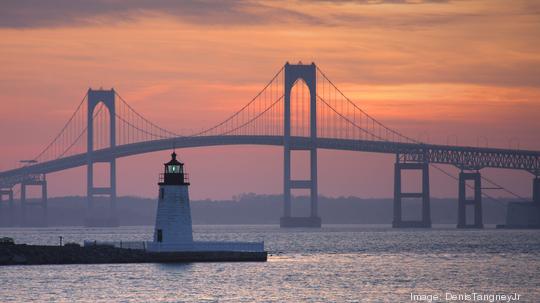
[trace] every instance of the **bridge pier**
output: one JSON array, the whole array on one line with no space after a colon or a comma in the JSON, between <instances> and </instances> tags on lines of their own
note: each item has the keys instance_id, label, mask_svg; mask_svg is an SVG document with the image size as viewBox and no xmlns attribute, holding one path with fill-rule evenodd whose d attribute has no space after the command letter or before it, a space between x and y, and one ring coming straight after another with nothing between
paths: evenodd
<instances>
[{"instance_id":1,"label":"bridge pier","mask_svg":"<svg viewBox=\"0 0 540 303\"><path fill-rule=\"evenodd\" d=\"M0 226L11 226L13 225L14 213L14 205L13 192L13 188L1 188L0 191L0 208L3 208L4 196L7 196L7 200L9 207L9 213L0 210L1 219Z\"/></svg>"},{"instance_id":2,"label":"bridge pier","mask_svg":"<svg viewBox=\"0 0 540 303\"><path fill-rule=\"evenodd\" d=\"M118 226L117 210L116 205L116 159L114 155L108 159L102 160L98 160L94 159L94 137L93 120L95 107L101 102L107 107L109 114L109 147L113 149L116 145L115 93L114 89L108 90L96 90L88 89L87 132L87 211L85 221L85 226L92 227L100 227L105 226L110 227L114 227ZM94 163L109 163L109 173L110 183L108 187L98 187L94 186ZM100 213L96 207L94 197L109 196L109 212L105 217Z\"/></svg>"},{"instance_id":3,"label":"bridge pier","mask_svg":"<svg viewBox=\"0 0 540 303\"><path fill-rule=\"evenodd\" d=\"M421 163L400 163L399 155L396 155L394 182L394 194L393 217L392 228L430 228L431 226L430 201L429 184L429 163L425 162ZM422 192L410 192L406 193L402 192L401 181L402 179L401 174L402 170L422 170ZM410 221L406 221L402 220L402 198L422 198L422 216L420 220Z\"/></svg>"},{"instance_id":4,"label":"bridge pier","mask_svg":"<svg viewBox=\"0 0 540 303\"><path fill-rule=\"evenodd\" d=\"M533 188L533 192L532 199L533 197L533 202L540 204L540 175L536 175L533 179L533 185L532 190Z\"/></svg>"},{"instance_id":5,"label":"bridge pier","mask_svg":"<svg viewBox=\"0 0 540 303\"><path fill-rule=\"evenodd\" d=\"M308 227L321 228L321 219L318 215L318 203L317 180L317 152L314 148L310 150L310 180L291 180L290 160L291 150L286 151L285 162L284 195L284 216L280 220L280 227L286 228L291 227ZM293 217L291 213L291 189L310 189L310 217Z\"/></svg>"},{"instance_id":6,"label":"bridge pier","mask_svg":"<svg viewBox=\"0 0 540 303\"><path fill-rule=\"evenodd\" d=\"M479 171L473 172L467 172L461 171L459 175L459 189L458 212L458 221L457 228L483 228L482 208L481 185L481 176ZM473 184L474 195L472 199L468 199L466 195L466 185L467 180L471 180L475 183ZM467 223L466 217L468 204L474 206L474 222L471 224Z\"/></svg>"},{"instance_id":7,"label":"bridge pier","mask_svg":"<svg viewBox=\"0 0 540 303\"><path fill-rule=\"evenodd\" d=\"M111 161L94 161L87 167L87 178L92 181L88 183L87 190L87 212L85 220L85 226L90 227L114 227L118 226L116 202L116 166L115 159ZM108 163L109 165L110 184L106 187L98 187L94 186L93 177L93 163ZM95 197L109 197L109 203L108 216L104 217L96 205Z\"/></svg>"},{"instance_id":8,"label":"bridge pier","mask_svg":"<svg viewBox=\"0 0 540 303\"><path fill-rule=\"evenodd\" d=\"M47 226L47 219L48 215L47 204L47 183L46 179L45 174L41 175L36 175L22 180L21 185L21 226ZM41 221L28 222L27 212L29 207L33 207L34 206L41 207L42 213ZM27 186L39 186L41 189L41 197L36 201L30 201L27 197Z\"/></svg>"},{"instance_id":9,"label":"bridge pier","mask_svg":"<svg viewBox=\"0 0 540 303\"><path fill-rule=\"evenodd\" d=\"M317 140L317 115L316 111L317 107L316 98L316 67L314 63L307 65L300 64L294 65L287 63L284 69L284 90L285 88L284 99L284 191L283 195L284 203L284 212L283 216L280 220L280 227L284 228L289 227L308 227L321 228L321 219L318 214L318 197L317 174L317 148L316 144ZM309 89L310 97L310 142L308 146L291 146L291 102L290 95L292 89L298 79L303 79ZM310 150L310 180L291 180L291 152L295 150ZM291 189L310 189L310 217L293 217L291 213Z\"/></svg>"}]
</instances>

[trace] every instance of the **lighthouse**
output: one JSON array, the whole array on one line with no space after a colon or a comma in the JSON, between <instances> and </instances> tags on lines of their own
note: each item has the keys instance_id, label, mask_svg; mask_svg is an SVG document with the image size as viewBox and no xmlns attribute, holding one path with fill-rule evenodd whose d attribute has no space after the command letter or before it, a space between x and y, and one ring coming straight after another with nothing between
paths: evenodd
<instances>
[{"instance_id":1,"label":"lighthouse","mask_svg":"<svg viewBox=\"0 0 540 303\"><path fill-rule=\"evenodd\" d=\"M173 246L179 244L189 245L193 243L192 229L192 225L188 186L189 188L188 176L184 170L184 164L177 160L177 154L173 151L170 162L164 163L164 172L160 174L157 212L153 240L153 242L161 246Z\"/></svg>"},{"instance_id":2,"label":"lighthouse","mask_svg":"<svg viewBox=\"0 0 540 303\"><path fill-rule=\"evenodd\" d=\"M184 169L184 164L177 160L177 154L173 151L170 162L164 163L164 171L160 176L156 219L153 237L153 241L149 242L144 242L144 249L151 252L208 252L213 253L212 258L217 258L218 261L221 255L226 259L230 256L234 259L234 255L228 255L226 252L252 252L256 258L262 257L266 261L266 252L264 252L264 242L233 242L211 241L193 241L192 223L188 188L190 185L187 174Z\"/></svg>"}]
</instances>

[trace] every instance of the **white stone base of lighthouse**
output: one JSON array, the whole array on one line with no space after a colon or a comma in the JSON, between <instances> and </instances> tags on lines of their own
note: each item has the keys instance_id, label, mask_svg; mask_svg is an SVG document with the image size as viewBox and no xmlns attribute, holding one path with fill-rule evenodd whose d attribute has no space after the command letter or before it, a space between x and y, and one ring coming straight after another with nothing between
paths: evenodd
<instances>
[{"instance_id":1,"label":"white stone base of lighthouse","mask_svg":"<svg viewBox=\"0 0 540 303\"><path fill-rule=\"evenodd\" d=\"M146 243L146 250L154 252L170 252L193 251L230 251L253 252L264 252L264 242L218 242L194 241L189 243L171 243L149 242Z\"/></svg>"}]
</instances>

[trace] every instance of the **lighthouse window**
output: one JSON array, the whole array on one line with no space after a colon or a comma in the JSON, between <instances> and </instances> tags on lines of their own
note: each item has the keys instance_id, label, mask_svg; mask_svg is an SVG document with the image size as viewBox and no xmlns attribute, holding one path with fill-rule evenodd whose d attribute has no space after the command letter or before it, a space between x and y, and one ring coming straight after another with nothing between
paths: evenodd
<instances>
[{"instance_id":1,"label":"lighthouse window","mask_svg":"<svg viewBox=\"0 0 540 303\"><path fill-rule=\"evenodd\" d=\"M179 173L180 169L178 165L170 165L168 168L169 171L167 172L172 173Z\"/></svg>"},{"instance_id":2,"label":"lighthouse window","mask_svg":"<svg viewBox=\"0 0 540 303\"><path fill-rule=\"evenodd\" d=\"M164 199L164 189L162 188L160 188L159 193L159 199L162 200Z\"/></svg>"},{"instance_id":3,"label":"lighthouse window","mask_svg":"<svg viewBox=\"0 0 540 303\"><path fill-rule=\"evenodd\" d=\"M157 242L162 242L163 240L163 233L161 229L158 229L157 232Z\"/></svg>"}]
</instances>

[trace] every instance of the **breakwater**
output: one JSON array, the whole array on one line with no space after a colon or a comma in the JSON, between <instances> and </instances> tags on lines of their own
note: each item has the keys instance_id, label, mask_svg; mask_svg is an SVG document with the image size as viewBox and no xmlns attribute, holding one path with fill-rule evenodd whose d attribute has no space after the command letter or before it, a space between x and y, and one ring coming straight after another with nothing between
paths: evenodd
<instances>
[{"instance_id":1,"label":"breakwater","mask_svg":"<svg viewBox=\"0 0 540 303\"><path fill-rule=\"evenodd\" d=\"M267 252L223 251L183 252L149 252L144 250L119 248L105 245L88 246L84 247L72 244L61 246L28 245L24 244L2 244L0 247L0 265L29 265L52 264L94 264L117 263L179 263L202 262L263 262L267 260Z\"/></svg>"}]
</instances>

